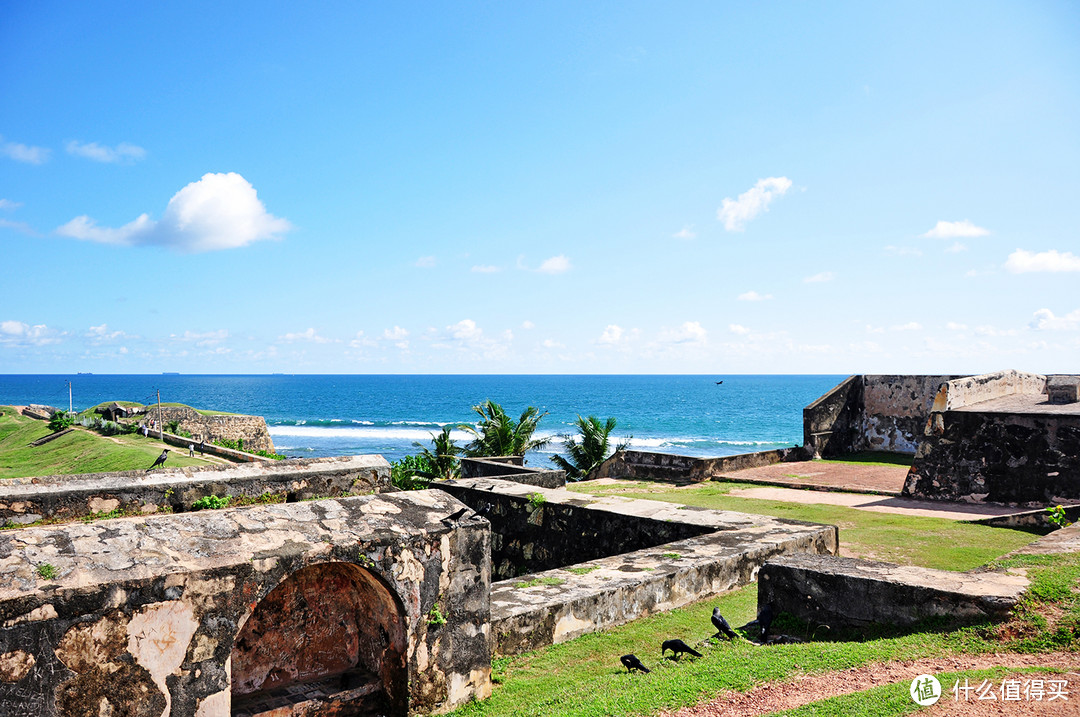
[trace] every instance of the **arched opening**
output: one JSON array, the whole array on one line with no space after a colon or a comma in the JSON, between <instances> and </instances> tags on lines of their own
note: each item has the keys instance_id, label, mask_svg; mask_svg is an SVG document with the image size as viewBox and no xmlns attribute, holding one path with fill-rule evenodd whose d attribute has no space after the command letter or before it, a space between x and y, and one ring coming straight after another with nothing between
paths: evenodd
<instances>
[{"instance_id":1,"label":"arched opening","mask_svg":"<svg viewBox=\"0 0 1080 717\"><path fill-rule=\"evenodd\" d=\"M274 717L289 715L281 709L292 706L298 714L309 714L323 704L335 708L334 714L406 714L408 705L408 679L406 661L406 630L404 612L392 591L370 572L348 563L325 563L301 569L284 580L260 601L238 635L231 654L232 716L251 717L273 712Z\"/></svg>"}]
</instances>

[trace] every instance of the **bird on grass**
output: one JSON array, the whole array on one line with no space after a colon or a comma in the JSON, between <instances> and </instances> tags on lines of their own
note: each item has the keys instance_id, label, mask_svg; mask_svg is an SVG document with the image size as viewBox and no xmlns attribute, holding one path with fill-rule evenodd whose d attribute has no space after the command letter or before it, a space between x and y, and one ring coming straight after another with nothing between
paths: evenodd
<instances>
[{"instance_id":1,"label":"bird on grass","mask_svg":"<svg viewBox=\"0 0 1080 717\"><path fill-rule=\"evenodd\" d=\"M674 659L678 659L682 653L687 653L700 658L702 654L689 646L682 639L671 639L662 642L662 656L669 648L673 653Z\"/></svg>"},{"instance_id":2,"label":"bird on grass","mask_svg":"<svg viewBox=\"0 0 1080 717\"><path fill-rule=\"evenodd\" d=\"M741 627L740 630L745 630L750 627L755 626L759 627L761 631L760 638L761 643L767 640L769 630L774 617L774 609L771 603L765 605L759 609L756 619Z\"/></svg>"},{"instance_id":3,"label":"bird on grass","mask_svg":"<svg viewBox=\"0 0 1080 717\"><path fill-rule=\"evenodd\" d=\"M466 507L462 508L455 512L442 519L442 523L443 522L449 525L455 523L460 520L469 509Z\"/></svg>"},{"instance_id":4,"label":"bird on grass","mask_svg":"<svg viewBox=\"0 0 1080 717\"><path fill-rule=\"evenodd\" d=\"M640 660L633 654L628 654L620 657L621 663L627 668L628 672L636 670L649 674L650 670L642 664Z\"/></svg>"},{"instance_id":5,"label":"bird on grass","mask_svg":"<svg viewBox=\"0 0 1080 717\"><path fill-rule=\"evenodd\" d=\"M148 472L159 466L163 466L168 456L169 450L165 448L163 451L153 464L147 471Z\"/></svg>"},{"instance_id":6,"label":"bird on grass","mask_svg":"<svg viewBox=\"0 0 1080 717\"><path fill-rule=\"evenodd\" d=\"M717 606L713 611L711 619L712 623L717 630L716 636L724 635L728 639L735 639L739 636L730 626L726 620L720 612Z\"/></svg>"}]
</instances>

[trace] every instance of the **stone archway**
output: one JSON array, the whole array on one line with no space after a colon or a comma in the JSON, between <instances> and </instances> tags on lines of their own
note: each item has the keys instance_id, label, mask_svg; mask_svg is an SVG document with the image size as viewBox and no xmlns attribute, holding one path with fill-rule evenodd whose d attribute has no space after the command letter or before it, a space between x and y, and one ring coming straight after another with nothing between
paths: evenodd
<instances>
[{"instance_id":1,"label":"stone archway","mask_svg":"<svg viewBox=\"0 0 1080 717\"><path fill-rule=\"evenodd\" d=\"M297 714L310 714L321 705L334 708L334 714L406 714L408 706L408 676L406 662L406 614L395 594L374 574L353 564L335 562L310 566L291 574L261 600L240 630L231 653L232 713L234 717L259 715L293 705ZM275 717L292 713L273 711Z\"/></svg>"}]
</instances>

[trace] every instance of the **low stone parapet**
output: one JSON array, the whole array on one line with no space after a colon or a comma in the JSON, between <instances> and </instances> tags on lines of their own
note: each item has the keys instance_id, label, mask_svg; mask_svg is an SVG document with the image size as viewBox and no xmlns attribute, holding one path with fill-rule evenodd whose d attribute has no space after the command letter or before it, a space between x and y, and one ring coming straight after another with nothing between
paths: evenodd
<instances>
[{"instance_id":1,"label":"low stone parapet","mask_svg":"<svg viewBox=\"0 0 1080 717\"><path fill-rule=\"evenodd\" d=\"M43 520L56 521L71 520L114 511L130 514L147 514L159 512L182 512L203 496L222 495L257 497L266 493L283 494L291 501L356 494L381 493L391 489L389 464L380 456L345 456L198 467L162 469L151 472L135 471L9 479L0 484L0 524L28 524Z\"/></svg>"},{"instance_id":2,"label":"low stone parapet","mask_svg":"<svg viewBox=\"0 0 1080 717\"><path fill-rule=\"evenodd\" d=\"M772 604L775 611L788 613L815 626L826 625L835 630L843 628L862 628L872 625L910 626L930 618L942 618L965 623L1006 619L1029 583L1022 576L993 572L954 572L828 555L800 553L771 559L761 568L758 578L758 606Z\"/></svg>"}]
</instances>

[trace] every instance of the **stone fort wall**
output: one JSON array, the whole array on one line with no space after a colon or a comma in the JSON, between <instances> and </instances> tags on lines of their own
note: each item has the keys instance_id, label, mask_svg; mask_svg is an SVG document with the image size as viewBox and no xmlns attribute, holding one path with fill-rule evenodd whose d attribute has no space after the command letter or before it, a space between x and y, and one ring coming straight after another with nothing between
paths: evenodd
<instances>
[{"instance_id":1,"label":"stone fort wall","mask_svg":"<svg viewBox=\"0 0 1080 717\"><path fill-rule=\"evenodd\" d=\"M159 409L155 406L147 410L146 419L148 426L151 421L158 421L163 425L175 420L179 422L179 430L189 432L196 439L202 438L208 442L219 440L236 441L242 439L245 450L262 450L274 452L273 442L264 419L260 416L252 416L231 414L227 415L204 415L188 407L163 407Z\"/></svg>"}]
</instances>

